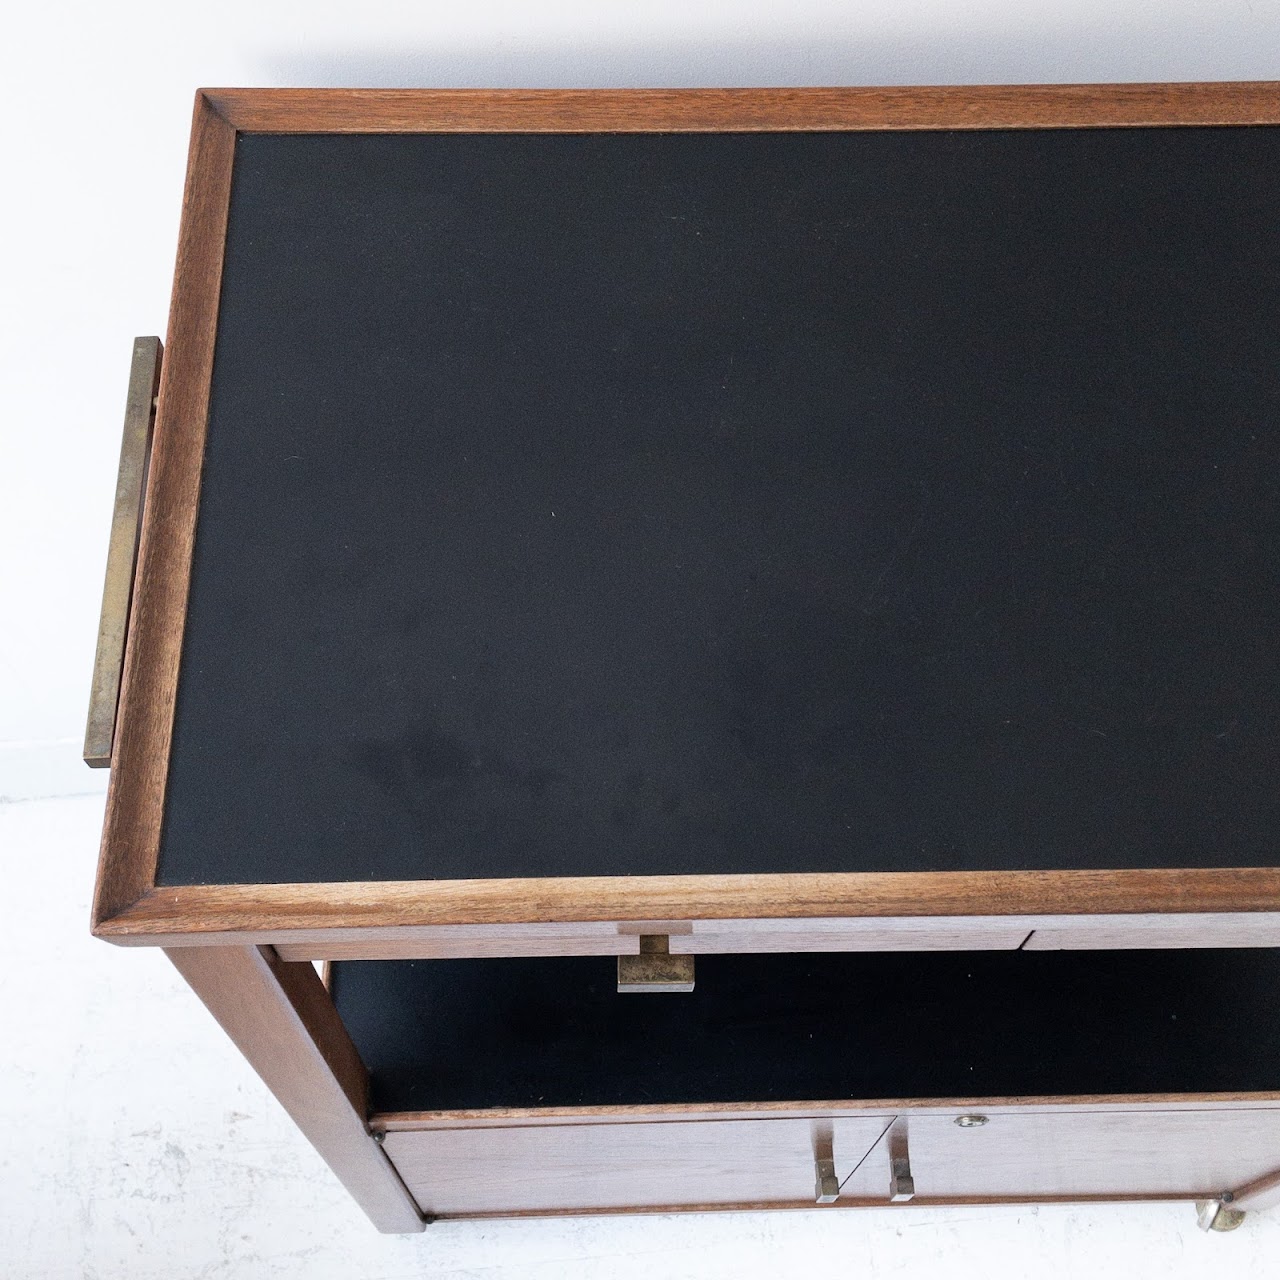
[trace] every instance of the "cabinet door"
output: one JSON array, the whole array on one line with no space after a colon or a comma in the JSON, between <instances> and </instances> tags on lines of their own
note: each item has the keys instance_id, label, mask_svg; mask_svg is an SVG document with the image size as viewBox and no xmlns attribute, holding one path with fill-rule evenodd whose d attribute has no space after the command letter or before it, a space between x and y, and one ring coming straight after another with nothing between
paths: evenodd
<instances>
[{"instance_id":1,"label":"cabinet door","mask_svg":"<svg viewBox=\"0 0 1280 1280\"><path fill-rule=\"evenodd\" d=\"M384 1148L423 1210L434 1215L734 1204L815 1203L815 1159L826 1138L831 1142L838 1179L844 1181L880 1138L888 1117L857 1117L824 1121L789 1119L549 1124L506 1127L428 1129L387 1133Z\"/></svg>"},{"instance_id":2,"label":"cabinet door","mask_svg":"<svg viewBox=\"0 0 1280 1280\"><path fill-rule=\"evenodd\" d=\"M984 1198L1019 1199L1155 1197L1177 1199L1215 1196L1280 1167L1280 1110L1262 1109L1115 1111L993 1109L984 1113L979 1106L967 1115L985 1116L985 1123L956 1124L962 1114L904 1114L894 1132L900 1136L903 1119L916 1200ZM887 1136L842 1187L841 1199L887 1199L890 1154Z\"/></svg>"}]
</instances>

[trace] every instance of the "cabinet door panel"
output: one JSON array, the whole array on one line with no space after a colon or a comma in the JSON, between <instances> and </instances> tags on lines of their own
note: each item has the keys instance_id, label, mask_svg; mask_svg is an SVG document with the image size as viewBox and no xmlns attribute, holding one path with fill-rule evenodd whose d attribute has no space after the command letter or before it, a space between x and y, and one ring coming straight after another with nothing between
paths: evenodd
<instances>
[{"instance_id":1,"label":"cabinet door panel","mask_svg":"<svg viewBox=\"0 0 1280 1280\"><path fill-rule=\"evenodd\" d=\"M960 1115L906 1115L907 1144L916 1197L921 1200L978 1197L1110 1197L1143 1196L1182 1198L1217 1195L1280 1167L1280 1110L1198 1111L991 1111L985 1124L962 1127L955 1122ZM842 1188L841 1199L886 1198L889 1178L889 1144L881 1141Z\"/></svg>"},{"instance_id":2,"label":"cabinet door panel","mask_svg":"<svg viewBox=\"0 0 1280 1280\"><path fill-rule=\"evenodd\" d=\"M886 1118L856 1117L825 1121L802 1119L685 1122L597 1123L471 1129L455 1128L387 1133L384 1148L424 1211L435 1215L743 1203L813 1203L815 1199L815 1157L826 1133L830 1135L838 1178L844 1180L882 1135Z\"/></svg>"}]
</instances>

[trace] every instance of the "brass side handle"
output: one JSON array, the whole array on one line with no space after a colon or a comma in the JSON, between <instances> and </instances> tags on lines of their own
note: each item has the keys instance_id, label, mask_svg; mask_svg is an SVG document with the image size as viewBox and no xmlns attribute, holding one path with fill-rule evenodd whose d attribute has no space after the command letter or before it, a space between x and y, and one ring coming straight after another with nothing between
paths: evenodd
<instances>
[{"instance_id":1,"label":"brass side handle","mask_svg":"<svg viewBox=\"0 0 1280 1280\"><path fill-rule=\"evenodd\" d=\"M110 767L137 554L163 348L159 337L149 336L134 339L120 456L83 755L86 764L93 768Z\"/></svg>"}]
</instances>

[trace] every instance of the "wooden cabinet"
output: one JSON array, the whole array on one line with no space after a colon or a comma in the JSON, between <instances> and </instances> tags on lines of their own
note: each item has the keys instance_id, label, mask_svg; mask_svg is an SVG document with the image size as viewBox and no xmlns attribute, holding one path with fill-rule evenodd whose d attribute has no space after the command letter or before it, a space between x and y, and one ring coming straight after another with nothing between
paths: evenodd
<instances>
[{"instance_id":1,"label":"wooden cabinet","mask_svg":"<svg viewBox=\"0 0 1280 1280\"><path fill-rule=\"evenodd\" d=\"M416 1231L428 1216L813 1202L819 1173L849 1203L917 1200L1210 1195L1267 1184L1280 1165L1280 932L1280 654L1275 643L1280 455L1280 85L1242 84L567 92L216 90L197 95L168 339L137 346L86 758L111 768L93 930L115 944L162 946L381 1230ZM690 995L620 996L613 956L680 973Z\"/></svg>"},{"instance_id":2,"label":"wooden cabinet","mask_svg":"<svg viewBox=\"0 0 1280 1280\"><path fill-rule=\"evenodd\" d=\"M1280 882L1274 842L1280 681L1274 636L1280 303L1261 266L1280 255L1280 92L1273 84L532 93L219 90L198 95L181 242L148 467L144 430L132 429L103 638L125 668L118 701L104 660L90 757L113 765L94 924L122 944L270 943L291 959L629 953L642 933L669 937L671 952L1277 944ZM144 426L155 377L141 369L130 423Z\"/></svg>"}]
</instances>

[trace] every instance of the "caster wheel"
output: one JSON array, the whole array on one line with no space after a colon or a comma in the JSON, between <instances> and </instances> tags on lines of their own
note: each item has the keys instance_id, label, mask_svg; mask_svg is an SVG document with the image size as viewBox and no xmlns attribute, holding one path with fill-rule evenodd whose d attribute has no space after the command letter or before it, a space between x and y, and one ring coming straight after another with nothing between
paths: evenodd
<instances>
[{"instance_id":1,"label":"caster wheel","mask_svg":"<svg viewBox=\"0 0 1280 1280\"><path fill-rule=\"evenodd\" d=\"M1245 1211L1232 1208L1221 1200L1196 1202L1198 1224L1202 1230L1222 1232L1231 1231L1239 1227L1246 1217Z\"/></svg>"}]
</instances>

